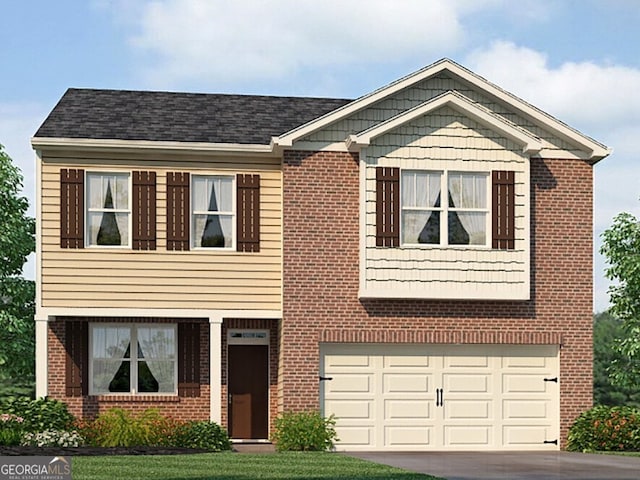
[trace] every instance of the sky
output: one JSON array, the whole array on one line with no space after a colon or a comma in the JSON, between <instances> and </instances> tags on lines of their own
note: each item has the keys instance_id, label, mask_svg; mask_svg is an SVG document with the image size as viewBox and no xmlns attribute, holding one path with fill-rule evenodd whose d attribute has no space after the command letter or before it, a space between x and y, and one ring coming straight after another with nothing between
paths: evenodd
<instances>
[{"instance_id":1,"label":"sky","mask_svg":"<svg viewBox=\"0 0 640 480\"><path fill-rule=\"evenodd\" d=\"M24 175L24 194L31 202L30 216L35 214L35 157L29 140L68 87L357 98L446 56L612 148L614 153L594 167L594 310L599 313L608 307L606 264L599 252L601 233L610 226L615 215L624 211L640 217L640 162L636 159L634 143L640 136L640 0L116 0L2 0L0 41L0 141ZM32 260L25 266L25 276L34 278L35 268Z\"/></svg>"}]
</instances>

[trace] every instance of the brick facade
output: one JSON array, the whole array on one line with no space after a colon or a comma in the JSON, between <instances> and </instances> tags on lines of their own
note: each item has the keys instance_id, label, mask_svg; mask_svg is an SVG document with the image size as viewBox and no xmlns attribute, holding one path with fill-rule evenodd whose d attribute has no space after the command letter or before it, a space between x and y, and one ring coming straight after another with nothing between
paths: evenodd
<instances>
[{"instance_id":1,"label":"brick facade","mask_svg":"<svg viewBox=\"0 0 640 480\"><path fill-rule=\"evenodd\" d=\"M48 381L48 397L66 402L70 412L78 418L94 418L100 413L114 407L122 408L134 412L141 412L148 408L158 408L164 415L181 420L210 420L209 339L209 320L202 321L200 328L200 397L186 397L155 395L139 395L135 396L125 395L95 395L72 397L66 396L65 387L65 366L66 354L65 345L66 335L64 318L58 318L49 322L48 337L48 356L49 360ZM125 319L110 318L108 323L175 323L181 320L161 319L147 319L143 318ZM95 321L95 319L87 318L86 321Z\"/></svg>"},{"instance_id":2,"label":"brick facade","mask_svg":"<svg viewBox=\"0 0 640 480\"><path fill-rule=\"evenodd\" d=\"M282 410L317 409L319 404L319 342L462 343L560 344L560 413L561 445L565 444L567 431L575 417L592 404L592 166L581 160L531 160L531 301L358 300L359 262L359 174L358 155L352 153L285 151L283 164L284 258L283 322L281 327L279 404Z\"/></svg>"}]
</instances>

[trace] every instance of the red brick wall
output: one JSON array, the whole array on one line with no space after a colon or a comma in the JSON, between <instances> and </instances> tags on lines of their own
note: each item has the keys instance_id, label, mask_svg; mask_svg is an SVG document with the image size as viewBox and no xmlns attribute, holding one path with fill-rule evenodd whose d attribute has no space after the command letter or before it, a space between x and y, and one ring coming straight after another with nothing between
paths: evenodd
<instances>
[{"instance_id":1,"label":"red brick wall","mask_svg":"<svg viewBox=\"0 0 640 480\"><path fill-rule=\"evenodd\" d=\"M284 410L318 409L319 403L319 341L392 342L561 344L560 410L562 443L572 420L592 403L592 167L578 160L531 160L531 174L532 294L531 301L503 301L358 300L359 263L359 170L357 154L333 152L292 152L285 152L283 165L284 197L284 279L281 348L280 407Z\"/></svg>"},{"instance_id":2,"label":"red brick wall","mask_svg":"<svg viewBox=\"0 0 640 480\"><path fill-rule=\"evenodd\" d=\"M210 420L209 339L209 325L208 320L201 323L200 334L200 376L201 384L199 397L187 397L152 395L128 396L122 395L71 397L66 396L65 387L65 364L66 352L64 347L66 338L64 317L49 322L48 339L48 356L49 360L48 381L48 397L66 402L72 414L79 418L93 418L102 412L110 408L117 407L136 412L140 412L148 408L158 408L164 415L181 420ZM115 319L109 319L110 322L143 323L147 322L160 323L175 323L181 320L161 319Z\"/></svg>"}]
</instances>

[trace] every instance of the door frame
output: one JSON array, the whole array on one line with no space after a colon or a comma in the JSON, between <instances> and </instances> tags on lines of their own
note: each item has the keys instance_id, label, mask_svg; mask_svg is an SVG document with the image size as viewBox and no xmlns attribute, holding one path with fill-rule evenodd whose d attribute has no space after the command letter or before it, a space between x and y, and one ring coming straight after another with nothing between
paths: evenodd
<instances>
[{"instance_id":1,"label":"door frame","mask_svg":"<svg viewBox=\"0 0 640 480\"><path fill-rule=\"evenodd\" d=\"M261 345L267 347L267 397L266 401L267 419L267 430L271 422L271 411L270 406L271 398L270 394L271 362L270 333L269 329L231 328L227 330L226 347L227 350L226 355L226 377L228 383L230 376L230 366L228 350L231 345ZM229 398L230 392L228 387L226 394L227 416L227 427L229 430L231 423L231 412ZM269 439L251 439L251 441L266 441ZM241 440L234 439L234 441L243 441Z\"/></svg>"}]
</instances>

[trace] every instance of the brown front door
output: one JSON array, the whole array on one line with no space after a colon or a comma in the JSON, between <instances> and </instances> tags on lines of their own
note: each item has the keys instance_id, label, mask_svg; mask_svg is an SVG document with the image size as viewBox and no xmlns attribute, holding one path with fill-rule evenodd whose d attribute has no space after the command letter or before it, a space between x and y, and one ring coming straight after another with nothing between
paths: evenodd
<instances>
[{"instance_id":1,"label":"brown front door","mask_svg":"<svg viewBox=\"0 0 640 480\"><path fill-rule=\"evenodd\" d=\"M228 345L229 429L230 436L235 439L268 439L268 354L268 345Z\"/></svg>"}]
</instances>

